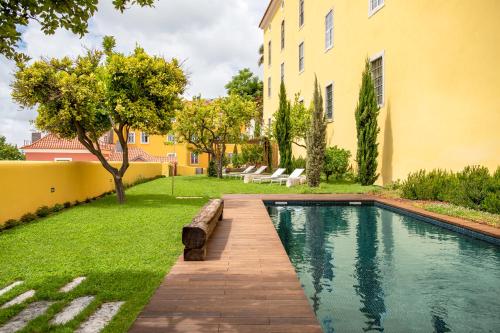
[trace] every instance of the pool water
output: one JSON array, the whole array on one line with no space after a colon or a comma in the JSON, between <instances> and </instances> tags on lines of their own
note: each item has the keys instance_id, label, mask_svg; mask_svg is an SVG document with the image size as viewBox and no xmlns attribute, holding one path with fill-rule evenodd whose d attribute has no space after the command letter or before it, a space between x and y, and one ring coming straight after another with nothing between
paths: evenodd
<instances>
[{"instance_id":1,"label":"pool water","mask_svg":"<svg viewBox=\"0 0 500 333\"><path fill-rule=\"evenodd\" d=\"M450 231L428 223L375 206L269 206L268 211L284 246L293 264L310 303L322 327L325 332L500 332L500 247Z\"/></svg>"}]
</instances>

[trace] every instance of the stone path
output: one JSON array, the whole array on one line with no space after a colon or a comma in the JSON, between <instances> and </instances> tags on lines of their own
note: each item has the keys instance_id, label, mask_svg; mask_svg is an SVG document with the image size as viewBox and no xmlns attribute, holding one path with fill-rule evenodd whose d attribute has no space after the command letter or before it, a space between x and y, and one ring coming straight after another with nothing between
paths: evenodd
<instances>
[{"instance_id":1,"label":"stone path","mask_svg":"<svg viewBox=\"0 0 500 333\"><path fill-rule=\"evenodd\" d=\"M30 304L23 310L2 326L0 328L0 333L13 333L23 329L33 320L43 315L56 302L44 301L39 301ZM109 323L118 312L124 302L111 302L102 304L100 308L85 321L76 332L83 333L98 333ZM95 296L84 296L75 299L56 315L50 322L51 325L63 325L69 322L75 318L95 300ZM30 290L21 294L3 305L0 309L3 309L20 304L32 298L35 294L35 290ZM77 277L58 291L66 293L74 289L84 281L87 277ZM4 294L23 283L22 281L17 281L0 290Z\"/></svg>"},{"instance_id":2,"label":"stone path","mask_svg":"<svg viewBox=\"0 0 500 333\"><path fill-rule=\"evenodd\" d=\"M0 296L4 295L5 294L16 287L24 283L24 281L16 281L11 284L0 290Z\"/></svg>"},{"instance_id":3,"label":"stone path","mask_svg":"<svg viewBox=\"0 0 500 333\"><path fill-rule=\"evenodd\" d=\"M29 322L35 319L44 314L47 310L54 302L39 301L31 304L17 315L13 318L5 325L0 328L0 333L13 333L18 331L22 329L27 326Z\"/></svg>"}]
</instances>

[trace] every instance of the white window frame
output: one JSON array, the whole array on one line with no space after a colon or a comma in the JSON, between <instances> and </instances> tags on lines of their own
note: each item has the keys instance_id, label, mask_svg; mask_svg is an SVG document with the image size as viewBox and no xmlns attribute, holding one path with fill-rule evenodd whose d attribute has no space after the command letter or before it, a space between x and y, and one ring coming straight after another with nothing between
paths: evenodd
<instances>
[{"instance_id":1,"label":"white window frame","mask_svg":"<svg viewBox=\"0 0 500 333\"><path fill-rule=\"evenodd\" d=\"M141 132L141 144L149 144L150 141L149 136L147 133L143 132ZM146 136L147 140L145 141L144 139Z\"/></svg>"},{"instance_id":2,"label":"white window frame","mask_svg":"<svg viewBox=\"0 0 500 333\"><path fill-rule=\"evenodd\" d=\"M333 121L334 117L334 92L335 88L334 83L332 80L325 85L325 107L324 105L325 111L325 116L328 122L329 121ZM328 110L328 106L327 91L330 86L332 87L332 101L331 99L332 112L331 117L328 117L327 110Z\"/></svg>"},{"instance_id":3,"label":"white window frame","mask_svg":"<svg viewBox=\"0 0 500 333\"><path fill-rule=\"evenodd\" d=\"M193 165L199 165L199 154L194 152L191 152L190 155L190 164ZM195 157L194 159L192 158ZM195 163L194 161L195 159Z\"/></svg>"},{"instance_id":4,"label":"white window frame","mask_svg":"<svg viewBox=\"0 0 500 333\"><path fill-rule=\"evenodd\" d=\"M299 74L304 72L305 68L305 46L304 41L301 41L299 44L298 58L299 62ZM302 51L302 59L301 56L301 49ZM302 69L301 67L302 64Z\"/></svg>"},{"instance_id":5,"label":"white window frame","mask_svg":"<svg viewBox=\"0 0 500 333\"><path fill-rule=\"evenodd\" d=\"M326 52L333 48L334 44L334 12L332 7L325 16L325 52ZM331 13L331 27L332 28L328 29L327 22L328 17ZM327 44L327 38L329 32L330 34L330 39L328 40L329 44Z\"/></svg>"},{"instance_id":6,"label":"white window frame","mask_svg":"<svg viewBox=\"0 0 500 333\"><path fill-rule=\"evenodd\" d=\"M372 0L368 0L368 17L370 17L374 15L377 12L383 8L385 4L385 0L376 0L378 1L378 5L376 7L372 8ZM380 1L382 2L379 2Z\"/></svg>"},{"instance_id":7,"label":"white window frame","mask_svg":"<svg viewBox=\"0 0 500 333\"><path fill-rule=\"evenodd\" d=\"M268 98L271 98L272 94L271 85L272 83L270 75L268 78L267 85Z\"/></svg>"},{"instance_id":8,"label":"white window frame","mask_svg":"<svg viewBox=\"0 0 500 333\"><path fill-rule=\"evenodd\" d=\"M127 140L127 143L131 144L135 144L136 141L135 132L129 132ZM131 140L129 139L133 138L133 140Z\"/></svg>"},{"instance_id":9,"label":"white window frame","mask_svg":"<svg viewBox=\"0 0 500 333\"><path fill-rule=\"evenodd\" d=\"M176 156L177 158L176 153L167 153L167 157L171 157L176 158Z\"/></svg>"},{"instance_id":10,"label":"white window frame","mask_svg":"<svg viewBox=\"0 0 500 333\"><path fill-rule=\"evenodd\" d=\"M298 17L299 25L299 29L303 27L305 22L305 0L299 0ZM301 19L301 14L302 16L302 22Z\"/></svg>"},{"instance_id":11,"label":"white window frame","mask_svg":"<svg viewBox=\"0 0 500 333\"><path fill-rule=\"evenodd\" d=\"M284 82L285 76L285 63L283 63L285 62L281 63L280 68L280 76L281 82Z\"/></svg>"},{"instance_id":12,"label":"white window frame","mask_svg":"<svg viewBox=\"0 0 500 333\"><path fill-rule=\"evenodd\" d=\"M385 100L385 50L380 52L379 52L370 57L370 67L372 63L372 62L379 58L383 59L382 60L382 99L381 103L378 103L378 98L376 95L377 99L377 104L379 108L384 106Z\"/></svg>"},{"instance_id":13,"label":"white window frame","mask_svg":"<svg viewBox=\"0 0 500 333\"><path fill-rule=\"evenodd\" d=\"M66 158L54 158L54 161L57 162L69 162L73 161L73 159L68 157Z\"/></svg>"}]
</instances>

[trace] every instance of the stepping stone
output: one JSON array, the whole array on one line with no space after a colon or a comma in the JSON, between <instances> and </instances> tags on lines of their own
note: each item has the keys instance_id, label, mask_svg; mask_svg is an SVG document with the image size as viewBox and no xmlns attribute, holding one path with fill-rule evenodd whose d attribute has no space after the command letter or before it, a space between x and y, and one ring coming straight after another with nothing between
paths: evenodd
<instances>
[{"instance_id":1,"label":"stepping stone","mask_svg":"<svg viewBox=\"0 0 500 333\"><path fill-rule=\"evenodd\" d=\"M86 280L86 277L78 277L66 285L62 287L59 291L65 293L66 293L74 289L78 286L84 281Z\"/></svg>"},{"instance_id":2,"label":"stepping stone","mask_svg":"<svg viewBox=\"0 0 500 333\"><path fill-rule=\"evenodd\" d=\"M6 287L0 290L0 296L4 295L5 294L17 286L22 284L25 282L23 281L16 281Z\"/></svg>"},{"instance_id":3,"label":"stepping stone","mask_svg":"<svg viewBox=\"0 0 500 333\"><path fill-rule=\"evenodd\" d=\"M62 325L72 320L84 310L95 298L94 296L84 296L74 300L59 313L56 316L50 323L53 325Z\"/></svg>"},{"instance_id":4,"label":"stepping stone","mask_svg":"<svg viewBox=\"0 0 500 333\"><path fill-rule=\"evenodd\" d=\"M27 300L31 298L35 295L35 290L30 290L26 292L22 294L21 294L15 298L5 304L0 308L3 309L16 305L20 304Z\"/></svg>"},{"instance_id":5,"label":"stepping stone","mask_svg":"<svg viewBox=\"0 0 500 333\"><path fill-rule=\"evenodd\" d=\"M4 326L0 327L0 333L13 333L23 329L27 326L29 322L35 319L44 314L47 310L54 302L40 301L31 304L8 322Z\"/></svg>"},{"instance_id":6,"label":"stepping stone","mask_svg":"<svg viewBox=\"0 0 500 333\"><path fill-rule=\"evenodd\" d=\"M106 327L106 326L118 312L120 308L125 302L111 302L109 303L104 303L86 322L82 323L80 327L74 333L97 333Z\"/></svg>"}]
</instances>

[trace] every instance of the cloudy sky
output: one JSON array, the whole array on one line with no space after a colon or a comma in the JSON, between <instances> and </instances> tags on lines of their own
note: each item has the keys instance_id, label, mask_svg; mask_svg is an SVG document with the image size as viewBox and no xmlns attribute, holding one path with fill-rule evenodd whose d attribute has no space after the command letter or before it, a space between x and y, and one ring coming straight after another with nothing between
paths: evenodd
<instances>
[{"instance_id":1,"label":"cloudy sky","mask_svg":"<svg viewBox=\"0 0 500 333\"><path fill-rule=\"evenodd\" d=\"M110 0L101 0L98 12L89 22L89 33L81 39L65 30L58 30L55 35L46 36L41 32L37 23L30 24L23 34L24 52L33 58L72 56L82 53L85 47L99 47L103 35L114 35L117 41L117 50L121 52L130 52L138 42L148 53L163 56L167 58L175 57L185 62L184 68L190 74L190 82L186 96L199 95L210 98L225 94L224 84L241 68L248 67L253 71L260 74L257 64L257 51L262 39L258 24L269 0L158 0L153 8L134 7L121 14L113 8ZM30 139L30 121L36 117L36 110L22 110L11 100L9 87L15 67L13 63L0 55L0 135L6 136L8 142L22 145L24 141Z\"/></svg>"}]
</instances>

